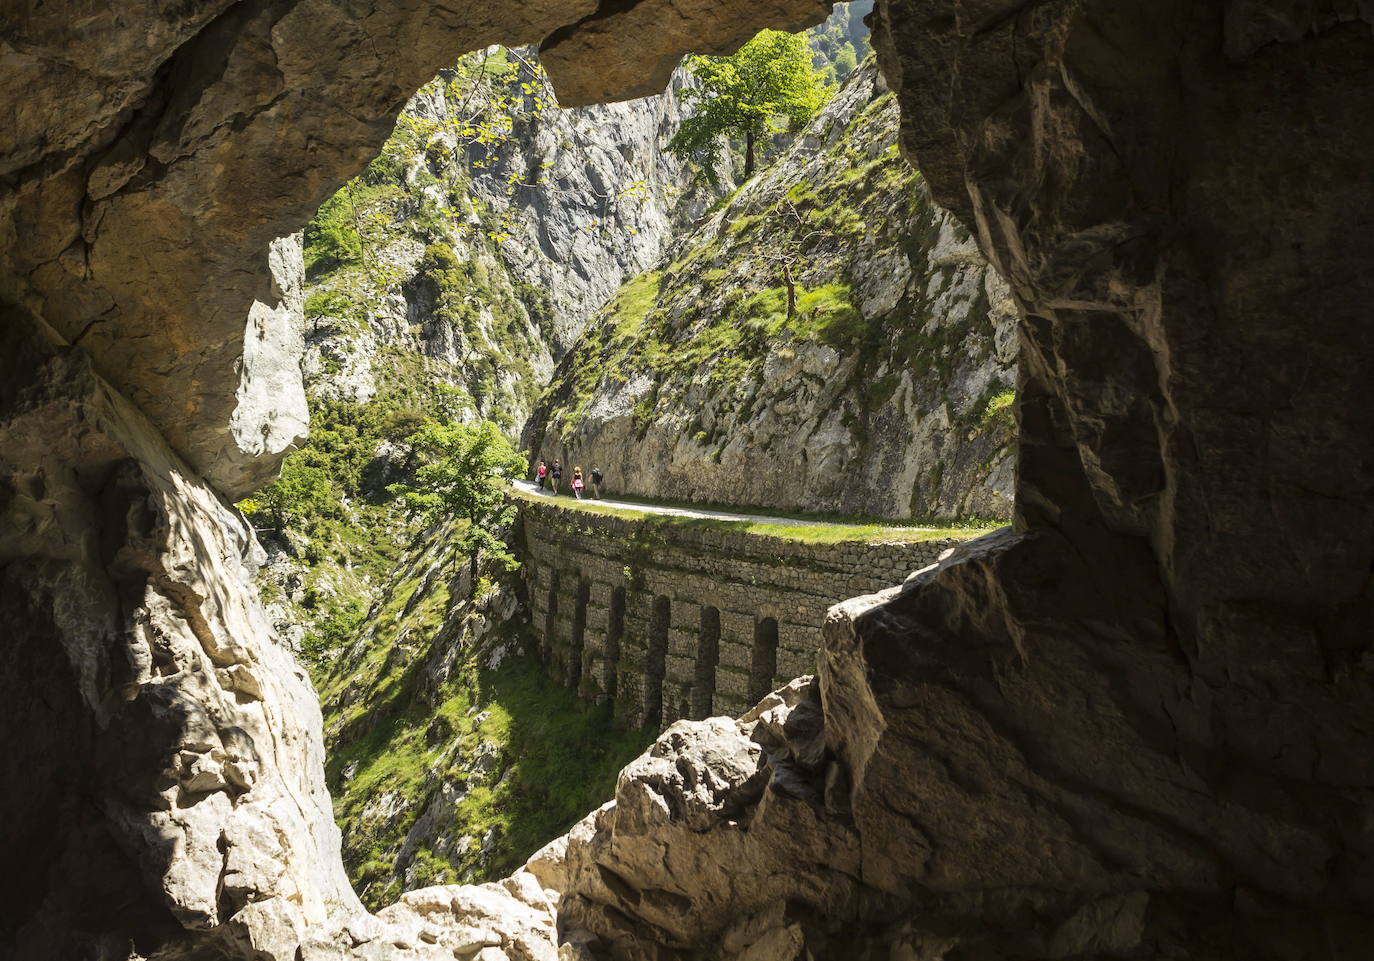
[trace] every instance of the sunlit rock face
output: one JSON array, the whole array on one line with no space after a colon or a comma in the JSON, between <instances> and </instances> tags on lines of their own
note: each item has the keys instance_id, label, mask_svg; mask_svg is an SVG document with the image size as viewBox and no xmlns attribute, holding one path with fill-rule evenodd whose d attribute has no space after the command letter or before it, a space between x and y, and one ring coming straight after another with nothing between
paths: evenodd
<instances>
[{"instance_id":1,"label":"sunlit rock face","mask_svg":"<svg viewBox=\"0 0 1374 961\"><path fill-rule=\"evenodd\" d=\"M285 645L273 638L250 580L255 542L244 520L173 454L147 420L98 376L80 350L55 345L27 318L11 309L0 328L7 370L0 401L0 632L9 646L1 679L8 793L0 830L13 867L3 890L7 938L17 938L21 957L114 957L132 943L145 952L176 932L213 941L224 923L254 902L280 901L295 924L319 923L338 910L358 907L338 859L338 837L324 786L319 707L307 677Z\"/></svg>"}]
</instances>

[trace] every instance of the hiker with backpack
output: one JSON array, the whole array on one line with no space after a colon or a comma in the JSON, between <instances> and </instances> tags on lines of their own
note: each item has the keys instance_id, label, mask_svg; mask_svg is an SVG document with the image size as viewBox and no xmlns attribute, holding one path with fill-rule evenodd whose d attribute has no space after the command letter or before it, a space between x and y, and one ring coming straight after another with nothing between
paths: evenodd
<instances>
[{"instance_id":1,"label":"hiker with backpack","mask_svg":"<svg viewBox=\"0 0 1374 961\"><path fill-rule=\"evenodd\" d=\"M559 460L554 460L550 473L552 484L552 492L556 497L558 490L559 483L562 475L562 470Z\"/></svg>"},{"instance_id":2,"label":"hiker with backpack","mask_svg":"<svg viewBox=\"0 0 1374 961\"><path fill-rule=\"evenodd\" d=\"M541 491L546 488L547 470L545 461L541 460L538 465L536 473L538 487Z\"/></svg>"},{"instance_id":3,"label":"hiker with backpack","mask_svg":"<svg viewBox=\"0 0 1374 961\"><path fill-rule=\"evenodd\" d=\"M590 477L593 493L597 499L601 499L602 495L601 488L603 480L603 475L599 468L595 466L591 469Z\"/></svg>"}]
</instances>

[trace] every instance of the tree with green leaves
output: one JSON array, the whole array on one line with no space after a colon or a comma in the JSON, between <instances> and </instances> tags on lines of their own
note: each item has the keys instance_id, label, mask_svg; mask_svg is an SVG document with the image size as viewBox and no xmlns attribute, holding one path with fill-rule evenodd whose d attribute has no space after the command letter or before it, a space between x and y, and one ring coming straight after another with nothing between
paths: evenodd
<instances>
[{"instance_id":1,"label":"tree with green leaves","mask_svg":"<svg viewBox=\"0 0 1374 961\"><path fill-rule=\"evenodd\" d=\"M524 473L525 462L495 424L485 421L475 424L429 422L408 439L425 462L415 470L414 482L391 485L388 490L401 497L405 507L428 524L453 518L466 521L460 544L468 556L475 584L478 560L483 552L504 563L510 570L516 563L500 536L500 531L513 517L514 507L506 501L505 488L510 480Z\"/></svg>"},{"instance_id":2,"label":"tree with green leaves","mask_svg":"<svg viewBox=\"0 0 1374 961\"><path fill-rule=\"evenodd\" d=\"M295 525L311 521L328 512L338 501L338 494L327 471L309 463L307 455L297 451L285 458L277 480L240 505L244 512L266 521L279 531Z\"/></svg>"},{"instance_id":3,"label":"tree with green leaves","mask_svg":"<svg viewBox=\"0 0 1374 961\"><path fill-rule=\"evenodd\" d=\"M670 141L669 150L698 164L711 184L717 182L715 163L720 140L734 136L743 139L745 159L744 180L749 179L755 170L758 142L770 134L785 129L795 130L809 120L823 104L829 91L812 62L812 52L803 36L765 29L729 57L695 56L688 60L688 67L700 85L683 89L681 97L695 108Z\"/></svg>"}]
</instances>

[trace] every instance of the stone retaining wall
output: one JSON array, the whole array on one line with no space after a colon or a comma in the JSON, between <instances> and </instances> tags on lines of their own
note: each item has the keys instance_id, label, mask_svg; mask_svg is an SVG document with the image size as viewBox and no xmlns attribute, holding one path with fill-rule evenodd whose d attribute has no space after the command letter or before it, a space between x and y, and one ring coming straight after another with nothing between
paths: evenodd
<instances>
[{"instance_id":1,"label":"stone retaining wall","mask_svg":"<svg viewBox=\"0 0 1374 961\"><path fill-rule=\"evenodd\" d=\"M629 519L523 497L519 499L525 549L525 572L534 626L550 669L590 700L613 700L618 714L637 724L652 719L664 727L678 718L741 714L771 689L798 675L812 672L827 608L844 599L886 588L935 561L960 541L949 539L904 543L811 544L660 517Z\"/></svg>"}]
</instances>

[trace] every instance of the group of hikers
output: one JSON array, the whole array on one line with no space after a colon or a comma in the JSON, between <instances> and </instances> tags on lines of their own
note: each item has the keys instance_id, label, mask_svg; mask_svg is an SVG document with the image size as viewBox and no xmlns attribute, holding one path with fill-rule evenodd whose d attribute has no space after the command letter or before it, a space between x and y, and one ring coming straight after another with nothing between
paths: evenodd
<instances>
[{"instance_id":1,"label":"group of hikers","mask_svg":"<svg viewBox=\"0 0 1374 961\"><path fill-rule=\"evenodd\" d=\"M541 459L535 472L539 490L548 490L557 496L559 484L562 478L563 469L559 461L555 460L550 468L543 459ZM573 495L578 499L582 499L585 486L582 468L579 466L574 468L571 484ZM589 476L591 488L596 498L600 499L602 495L603 474L598 467L593 466Z\"/></svg>"}]
</instances>

